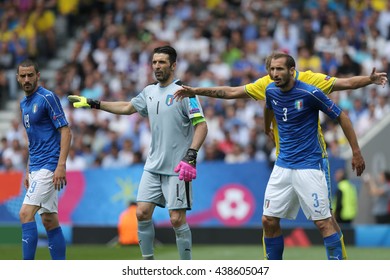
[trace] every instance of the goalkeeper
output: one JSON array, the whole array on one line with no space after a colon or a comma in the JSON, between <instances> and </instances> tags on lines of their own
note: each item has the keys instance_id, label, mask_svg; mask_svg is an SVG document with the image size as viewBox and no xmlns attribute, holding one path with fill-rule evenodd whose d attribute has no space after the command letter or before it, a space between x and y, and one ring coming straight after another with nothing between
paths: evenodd
<instances>
[{"instance_id":1,"label":"goalkeeper","mask_svg":"<svg viewBox=\"0 0 390 280\"><path fill-rule=\"evenodd\" d=\"M174 77L177 54L174 48L167 46L162 46L154 49L152 59L152 67L157 82L145 87L142 92L128 102L122 101L110 102L87 99L84 97L71 95L68 98L75 108L85 107L99 109L116 114L125 114L129 115L137 112L141 115L149 118L152 136L149 153L145 164L137 195L137 205L138 235L141 252L144 259L154 259L154 248L153 244L155 235L152 217L156 205L162 207L168 207L170 220L176 235L176 241L180 259L188 260L192 258L192 239L191 232L186 220L186 211L191 209L192 203L192 180L196 178L196 163L197 153L206 138L208 128L198 98L186 98L178 102L174 101L173 95L181 86L181 82Z\"/></svg>"}]
</instances>

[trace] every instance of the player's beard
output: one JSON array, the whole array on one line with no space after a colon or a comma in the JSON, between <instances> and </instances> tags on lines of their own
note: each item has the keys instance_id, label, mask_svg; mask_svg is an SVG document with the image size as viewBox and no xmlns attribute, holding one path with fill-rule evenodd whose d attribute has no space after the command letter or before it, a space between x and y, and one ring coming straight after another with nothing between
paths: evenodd
<instances>
[{"instance_id":1,"label":"player's beard","mask_svg":"<svg viewBox=\"0 0 390 280\"><path fill-rule=\"evenodd\" d=\"M282 82L277 85L278 87L283 89L284 88L287 86L288 82L287 81L283 81L285 82Z\"/></svg>"},{"instance_id":2,"label":"player's beard","mask_svg":"<svg viewBox=\"0 0 390 280\"><path fill-rule=\"evenodd\" d=\"M158 82L159 81L161 83L165 83L169 78L170 77L169 73L168 73L164 71L158 71L158 75L155 71L155 76Z\"/></svg>"},{"instance_id":3,"label":"player's beard","mask_svg":"<svg viewBox=\"0 0 390 280\"><path fill-rule=\"evenodd\" d=\"M28 95L32 94L35 90L36 89L37 81L37 80L34 81L30 83L27 83L27 82L22 85L22 87L25 93Z\"/></svg>"},{"instance_id":4,"label":"player's beard","mask_svg":"<svg viewBox=\"0 0 390 280\"><path fill-rule=\"evenodd\" d=\"M287 88L290 82L290 77L288 76L284 77L282 77L277 81L279 82L275 82L275 79L274 81L276 86L280 88L282 90Z\"/></svg>"}]
</instances>

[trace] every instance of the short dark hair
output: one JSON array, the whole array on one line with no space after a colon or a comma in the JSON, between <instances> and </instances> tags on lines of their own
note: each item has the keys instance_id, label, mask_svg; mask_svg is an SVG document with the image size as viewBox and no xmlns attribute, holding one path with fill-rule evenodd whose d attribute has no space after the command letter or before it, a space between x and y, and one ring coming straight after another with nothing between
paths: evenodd
<instances>
[{"instance_id":1,"label":"short dark hair","mask_svg":"<svg viewBox=\"0 0 390 280\"><path fill-rule=\"evenodd\" d=\"M289 69L293 67L294 67L295 69L296 65L294 58L290 55L286 53L278 51L274 52L266 58L266 67L267 71L269 70L272 58L273 59L286 58L286 65L288 68Z\"/></svg>"},{"instance_id":2,"label":"short dark hair","mask_svg":"<svg viewBox=\"0 0 390 280\"><path fill-rule=\"evenodd\" d=\"M169 56L169 60L171 64L175 63L177 58L177 54L176 50L172 47L168 45L164 45L166 46L157 47L153 50L153 54L159 53L163 53L168 55Z\"/></svg>"},{"instance_id":3,"label":"short dark hair","mask_svg":"<svg viewBox=\"0 0 390 280\"><path fill-rule=\"evenodd\" d=\"M30 59L27 59L18 64L17 71L18 74L19 72L19 67L28 67L33 66L35 71L36 71L37 74L39 72L39 68L37 63Z\"/></svg>"}]
</instances>

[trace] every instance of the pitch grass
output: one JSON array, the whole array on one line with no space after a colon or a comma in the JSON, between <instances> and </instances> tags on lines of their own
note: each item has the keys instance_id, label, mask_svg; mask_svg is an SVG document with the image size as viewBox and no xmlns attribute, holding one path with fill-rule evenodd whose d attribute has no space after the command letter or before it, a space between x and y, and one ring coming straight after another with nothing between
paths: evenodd
<instances>
[{"instance_id":1,"label":"pitch grass","mask_svg":"<svg viewBox=\"0 0 390 280\"><path fill-rule=\"evenodd\" d=\"M124 247L118 246L94 245L69 245L67 248L67 259L72 260L141 260L141 255L138 245ZM253 245L193 245L193 258L197 260L263 260L262 247L255 244ZM323 246L313 246L309 247L285 247L284 259L289 260L326 260L326 254ZM390 260L390 248L362 248L347 246L347 252L350 260ZM170 244L168 245L160 245L155 248L155 257L159 260L178 260L178 255L177 250L175 245ZM0 245L0 260L20 260L22 257L20 245ZM43 260L50 260L50 256L47 247L38 247L36 255L36 259Z\"/></svg>"}]
</instances>

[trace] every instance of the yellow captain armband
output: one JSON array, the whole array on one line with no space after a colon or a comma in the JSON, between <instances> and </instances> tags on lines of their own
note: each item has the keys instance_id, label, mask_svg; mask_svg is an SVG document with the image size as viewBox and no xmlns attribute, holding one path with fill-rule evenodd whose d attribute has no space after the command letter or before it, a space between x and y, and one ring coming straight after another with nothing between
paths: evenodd
<instances>
[{"instance_id":1,"label":"yellow captain armband","mask_svg":"<svg viewBox=\"0 0 390 280\"><path fill-rule=\"evenodd\" d=\"M196 117L191 119L192 125L194 126L202 122L205 122L206 121L204 117L200 116L201 117Z\"/></svg>"}]
</instances>

